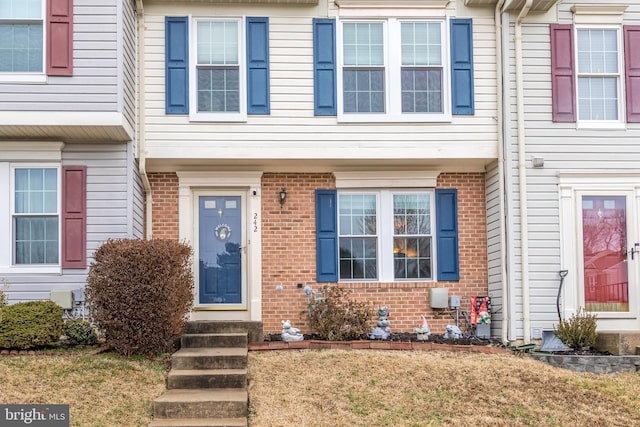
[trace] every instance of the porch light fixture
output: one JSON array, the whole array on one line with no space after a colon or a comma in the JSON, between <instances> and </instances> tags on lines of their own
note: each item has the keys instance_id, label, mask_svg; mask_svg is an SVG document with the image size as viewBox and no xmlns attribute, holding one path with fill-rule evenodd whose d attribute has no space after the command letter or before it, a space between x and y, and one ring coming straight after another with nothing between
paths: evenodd
<instances>
[{"instance_id":1,"label":"porch light fixture","mask_svg":"<svg viewBox=\"0 0 640 427\"><path fill-rule=\"evenodd\" d=\"M286 200L287 196L287 192L285 188L282 188L279 194L279 201L281 206L283 206Z\"/></svg>"}]
</instances>

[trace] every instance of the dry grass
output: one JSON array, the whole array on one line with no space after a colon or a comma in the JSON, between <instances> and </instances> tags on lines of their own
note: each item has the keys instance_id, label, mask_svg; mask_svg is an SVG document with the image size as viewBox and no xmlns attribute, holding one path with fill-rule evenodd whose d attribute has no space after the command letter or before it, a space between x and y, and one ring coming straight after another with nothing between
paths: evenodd
<instances>
[{"instance_id":1,"label":"dry grass","mask_svg":"<svg viewBox=\"0 0 640 427\"><path fill-rule=\"evenodd\" d=\"M306 351L250 352L250 425L254 427L269 426L438 426L447 425L498 426L621 426L640 425L640 373L608 375L579 374L557 368L523 357L468 353L376 351Z\"/></svg>"},{"instance_id":2,"label":"dry grass","mask_svg":"<svg viewBox=\"0 0 640 427\"><path fill-rule=\"evenodd\" d=\"M152 401L165 390L165 378L166 368L162 361L154 362L143 360L136 361L111 354L88 355L86 351L69 351L48 355L32 355L0 357L0 403L52 404L70 404L71 426L102 426L107 427L124 426L147 426L151 420Z\"/></svg>"},{"instance_id":3,"label":"dry grass","mask_svg":"<svg viewBox=\"0 0 640 427\"><path fill-rule=\"evenodd\" d=\"M305 351L251 352L249 356L251 427L302 426L439 426L462 425L485 426L621 426L640 425L640 374L597 375L572 373L523 357L469 353L378 351ZM152 401L165 390L165 364L161 361L138 361L107 354L91 356L85 351L48 355L0 357L0 403L70 403L71 426L146 426L151 420Z\"/></svg>"}]
</instances>

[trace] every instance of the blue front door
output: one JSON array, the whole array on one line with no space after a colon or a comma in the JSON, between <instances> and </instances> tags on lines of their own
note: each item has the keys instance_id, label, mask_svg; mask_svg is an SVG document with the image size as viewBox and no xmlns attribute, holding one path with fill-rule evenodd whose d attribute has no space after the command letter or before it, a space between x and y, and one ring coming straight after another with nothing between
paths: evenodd
<instances>
[{"instance_id":1,"label":"blue front door","mask_svg":"<svg viewBox=\"0 0 640 427\"><path fill-rule=\"evenodd\" d=\"M241 257L242 243L242 201L240 196L199 196L199 293L199 303L204 304L242 304L242 261Z\"/></svg>"}]
</instances>

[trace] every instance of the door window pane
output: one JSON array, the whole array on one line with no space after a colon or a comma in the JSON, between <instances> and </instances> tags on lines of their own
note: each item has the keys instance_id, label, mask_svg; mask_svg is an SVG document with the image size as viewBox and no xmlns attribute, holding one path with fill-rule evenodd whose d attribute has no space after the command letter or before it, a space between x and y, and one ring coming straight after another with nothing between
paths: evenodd
<instances>
[{"instance_id":1,"label":"door window pane","mask_svg":"<svg viewBox=\"0 0 640 427\"><path fill-rule=\"evenodd\" d=\"M622 196L584 196L582 200L583 270L585 309L591 312L629 312L629 306L627 256L626 252L627 244L626 198Z\"/></svg>"}]
</instances>

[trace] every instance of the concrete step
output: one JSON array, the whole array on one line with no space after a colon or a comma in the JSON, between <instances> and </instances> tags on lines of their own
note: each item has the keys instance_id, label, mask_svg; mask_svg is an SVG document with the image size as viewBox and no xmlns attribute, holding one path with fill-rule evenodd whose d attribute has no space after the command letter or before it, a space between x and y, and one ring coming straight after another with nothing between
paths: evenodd
<instances>
[{"instance_id":1,"label":"concrete step","mask_svg":"<svg viewBox=\"0 0 640 427\"><path fill-rule=\"evenodd\" d=\"M167 392L155 399L153 406L154 419L208 418L234 418L247 417L248 407L248 394L246 389L229 389L221 390L215 389L201 390L197 389L191 390L168 390Z\"/></svg>"},{"instance_id":2,"label":"concrete step","mask_svg":"<svg viewBox=\"0 0 640 427\"><path fill-rule=\"evenodd\" d=\"M186 323L184 333L189 334L220 333L247 332L248 336L249 342L263 342L263 327L262 322L246 321L214 321L208 320L206 321L190 321Z\"/></svg>"},{"instance_id":3,"label":"concrete step","mask_svg":"<svg viewBox=\"0 0 640 427\"><path fill-rule=\"evenodd\" d=\"M172 355L172 368L178 370L209 369L246 369L247 363L247 355L248 351L246 347L244 348L183 348L179 350Z\"/></svg>"},{"instance_id":4,"label":"concrete step","mask_svg":"<svg viewBox=\"0 0 640 427\"><path fill-rule=\"evenodd\" d=\"M247 418L221 418L217 419L213 418L183 418L181 419L154 419L149 425L149 427L205 427L203 426L212 427L247 427Z\"/></svg>"},{"instance_id":5,"label":"concrete step","mask_svg":"<svg viewBox=\"0 0 640 427\"><path fill-rule=\"evenodd\" d=\"M213 369L179 370L173 369L168 373L167 380L167 389L208 389L212 388L223 389L232 389L245 388L247 385L247 369Z\"/></svg>"},{"instance_id":6,"label":"concrete step","mask_svg":"<svg viewBox=\"0 0 640 427\"><path fill-rule=\"evenodd\" d=\"M210 333L190 334L186 334L181 337L181 347L184 348L209 347L247 347L248 342L247 333L245 332L233 332L229 333Z\"/></svg>"}]
</instances>

